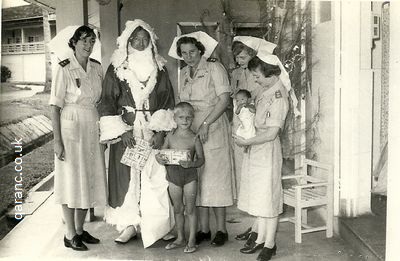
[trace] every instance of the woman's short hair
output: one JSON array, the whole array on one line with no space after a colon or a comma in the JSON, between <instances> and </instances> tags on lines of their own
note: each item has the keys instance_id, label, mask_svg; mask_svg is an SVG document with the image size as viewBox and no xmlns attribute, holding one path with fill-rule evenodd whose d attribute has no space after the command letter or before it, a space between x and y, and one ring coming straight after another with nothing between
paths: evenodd
<instances>
[{"instance_id":1,"label":"woman's short hair","mask_svg":"<svg viewBox=\"0 0 400 261\"><path fill-rule=\"evenodd\" d=\"M202 56L205 52L205 48L203 44L196 39L192 37L191 37L183 36L185 37L181 37L177 42L177 53L179 57L182 57L181 49L181 45L184 44L191 44L195 45L200 52L200 53Z\"/></svg>"},{"instance_id":2,"label":"woman's short hair","mask_svg":"<svg viewBox=\"0 0 400 261\"><path fill-rule=\"evenodd\" d=\"M253 49L247 46L241 42L239 41L234 41L232 45L232 52L234 57L235 57L241 53L242 51L246 51L248 55L252 57L256 56L256 51Z\"/></svg>"},{"instance_id":3,"label":"woman's short hair","mask_svg":"<svg viewBox=\"0 0 400 261\"><path fill-rule=\"evenodd\" d=\"M178 111L183 110L187 110L192 114L190 115L194 116L194 109L192 105L190 103L186 102L180 102L176 105L175 105L174 110L174 114Z\"/></svg>"},{"instance_id":4,"label":"woman's short hair","mask_svg":"<svg viewBox=\"0 0 400 261\"><path fill-rule=\"evenodd\" d=\"M96 34L95 34L94 30L89 27L85 25L83 25L76 29L76 30L73 36L70 38L68 43L69 47L75 51L75 47L74 44L75 44L80 40L85 38L91 36L94 38L96 38Z\"/></svg>"},{"instance_id":5,"label":"woman's short hair","mask_svg":"<svg viewBox=\"0 0 400 261\"><path fill-rule=\"evenodd\" d=\"M134 31L133 31L128 39L128 44L131 44L132 41L138 33L140 31L144 31L147 35L149 39L150 42L151 38L151 37L149 32L141 26L139 26L135 28Z\"/></svg>"},{"instance_id":6,"label":"woman's short hair","mask_svg":"<svg viewBox=\"0 0 400 261\"><path fill-rule=\"evenodd\" d=\"M255 56L250 60L248 64L248 69L251 71L255 71L258 67L262 73L263 73L264 77L269 77L273 75L278 76L280 75L281 71L280 67L277 65L273 65L266 63L259 58L260 57Z\"/></svg>"}]
</instances>

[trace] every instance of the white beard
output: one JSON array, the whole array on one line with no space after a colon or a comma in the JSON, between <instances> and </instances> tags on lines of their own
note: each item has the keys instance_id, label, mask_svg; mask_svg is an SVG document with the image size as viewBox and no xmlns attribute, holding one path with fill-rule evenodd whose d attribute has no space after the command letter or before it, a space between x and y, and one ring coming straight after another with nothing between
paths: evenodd
<instances>
[{"instance_id":1,"label":"white beard","mask_svg":"<svg viewBox=\"0 0 400 261\"><path fill-rule=\"evenodd\" d=\"M150 75L157 67L154 61L151 46L151 42L148 47L145 50L141 51L135 50L137 49L130 48L129 52L131 52L128 56L128 65L129 69L136 73L137 78L140 82L144 82L148 80Z\"/></svg>"}]
</instances>

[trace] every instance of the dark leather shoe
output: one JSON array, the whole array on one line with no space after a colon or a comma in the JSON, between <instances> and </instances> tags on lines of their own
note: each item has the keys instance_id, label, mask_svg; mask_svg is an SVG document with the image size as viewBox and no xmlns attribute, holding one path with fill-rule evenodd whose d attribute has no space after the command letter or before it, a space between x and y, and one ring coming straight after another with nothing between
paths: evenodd
<instances>
[{"instance_id":1,"label":"dark leather shoe","mask_svg":"<svg viewBox=\"0 0 400 261\"><path fill-rule=\"evenodd\" d=\"M258 236L258 233L254 232L251 232L249 237L244 245L245 248L248 247L252 246L255 242Z\"/></svg>"},{"instance_id":2,"label":"dark leather shoe","mask_svg":"<svg viewBox=\"0 0 400 261\"><path fill-rule=\"evenodd\" d=\"M196 243L197 245L201 243L202 241L211 240L211 233L210 231L206 233L202 232L203 231L198 231L196 235Z\"/></svg>"},{"instance_id":3,"label":"dark leather shoe","mask_svg":"<svg viewBox=\"0 0 400 261\"><path fill-rule=\"evenodd\" d=\"M80 235L78 235L81 239L81 241L86 243L93 244L97 244L101 241L100 240L96 238L91 235L86 231L82 231L84 232Z\"/></svg>"},{"instance_id":4,"label":"dark leather shoe","mask_svg":"<svg viewBox=\"0 0 400 261\"><path fill-rule=\"evenodd\" d=\"M249 238L251 231L251 227L249 228L244 232L240 234L235 236L235 239L238 240L247 240Z\"/></svg>"},{"instance_id":5,"label":"dark leather shoe","mask_svg":"<svg viewBox=\"0 0 400 261\"><path fill-rule=\"evenodd\" d=\"M274 248L270 248L264 247L260 253L257 258L258 261L269 261L272 257L272 256L276 255L277 248L275 243Z\"/></svg>"},{"instance_id":6,"label":"dark leather shoe","mask_svg":"<svg viewBox=\"0 0 400 261\"><path fill-rule=\"evenodd\" d=\"M258 250L262 249L264 247L264 243L258 244L254 242L251 246L242 248L241 250L240 248L240 252L246 254L250 254L254 253Z\"/></svg>"},{"instance_id":7,"label":"dark leather shoe","mask_svg":"<svg viewBox=\"0 0 400 261\"><path fill-rule=\"evenodd\" d=\"M224 245L225 242L228 241L228 233L224 233L221 231L217 231L217 232L214 238L211 243L212 245L216 246L220 246Z\"/></svg>"},{"instance_id":8,"label":"dark leather shoe","mask_svg":"<svg viewBox=\"0 0 400 261\"><path fill-rule=\"evenodd\" d=\"M65 247L69 248L73 248L71 249L79 251L84 251L88 250L87 246L82 242L80 237L77 235L76 235L70 240L68 240L64 235L64 243Z\"/></svg>"}]
</instances>

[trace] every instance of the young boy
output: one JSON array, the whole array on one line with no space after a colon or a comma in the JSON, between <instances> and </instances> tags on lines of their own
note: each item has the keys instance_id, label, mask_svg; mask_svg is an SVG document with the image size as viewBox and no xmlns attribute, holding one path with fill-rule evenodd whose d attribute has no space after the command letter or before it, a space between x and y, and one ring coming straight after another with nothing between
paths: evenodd
<instances>
[{"instance_id":1,"label":"young boy","mask_svg":"<svg viewBox=\"0 0 400 261\"><path fill-rule=\"evenodd\" d=\"M172 200L175 215L177 235L177 239L166 246L167 250L185 246L184 253L191 253L197 250L196 242L195 238L197 226L197 218L195 208L195 204L197 192L197 184L198 178L196 169L204 164L204 156L202 144L191 129L192 122L194 117L194 109L188 102L181 102L175 106L174 113L174 119L177 124L177 128L169 133L166 138L162 149L190 150L191 160L187 161L180 161L178 165L168 165L166 160L159 154L156 155L156 158L159 163L166 166L167 174L167 179L169 183L169 193ZM184 210L188 216L190 233L187 245L185 240L184 227L185 219L184 214ZM183 203L183 197L185 198L186 208Z\"/></svg>"}]
</instances>

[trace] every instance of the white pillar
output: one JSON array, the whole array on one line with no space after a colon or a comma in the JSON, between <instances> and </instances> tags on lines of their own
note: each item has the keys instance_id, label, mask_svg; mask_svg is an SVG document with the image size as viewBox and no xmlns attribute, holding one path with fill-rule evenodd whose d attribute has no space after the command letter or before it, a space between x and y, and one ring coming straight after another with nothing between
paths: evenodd
<instances>
[{"instance_id":1,"label":"white pillar","mask_svg":"<svg viewBox=\"0 0 400 261\"><path fill-rule=\"evenodd\" d=\"M400 2L394 1L390 1L390 52L389 87L389 121L388 144L388 157L387 190L387 210L386 243L386 261L397 260L399 257L400 227L399 223L400 219L399 187L400 181L400 159L400 137L399 133L400 127L400 73L400 53L399 49L400 43Z\"/></svg>"},{"instance_id":2,"label":"white pillar","mask_svg":"<svg viewBox=\"0 0 400 261\"><path fill-rule=\"evenodd\" d=\"M340 31L336 36L340 37L339 41L339 50L336 54L336 62L339 62L339 78L336 82L336 91L340 92L339 131L339 149L340 153L339 166L340 184L340 211L342 216L353 217L370 212L371 166L372 124L372 71L368 66L370 59L370 48L368 44L371 26L367 17L371 17L369 2L351 1L341 1L339 14L340 18L335 17L335 21L342 25L334 28Z\"/></svg>"},{"instance_id":3,"label":"white pillar","mask_svg":"<svg viewBox=\"0 0 400 261\"><path fill-rule=\"evenodd\" d=\"M61 31L61 30L70 25L88 25L88 5L87 0L56 0L56 22L57 32Z\"/></svg>"},{"instance_id":4,"label":"white pillar","mask_svg":"<svg viewBox=\"0 0 400 261\"><path fill-rule=\"evenodd\" d=\"M25 34L23 26L21 29L21 42L22 44L25 43Z\"/></svg>"}]
</instances>

